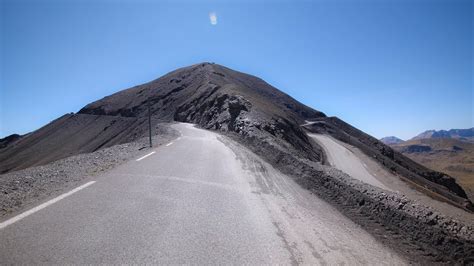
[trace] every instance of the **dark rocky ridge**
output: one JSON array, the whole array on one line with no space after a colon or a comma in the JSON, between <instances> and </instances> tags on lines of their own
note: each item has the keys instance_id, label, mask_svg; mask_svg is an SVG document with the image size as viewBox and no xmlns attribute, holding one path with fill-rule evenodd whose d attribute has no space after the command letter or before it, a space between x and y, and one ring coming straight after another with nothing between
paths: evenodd
<instances>
[{"instance_id":1,"label":"dark rocky ridge","mask_svg":"<svg viewBox=\"0 0 474 266\"><path fill-rule=\"evenodd\" d=\"M18 134L13 134L1 139L0 140L0 149L4 148L12 144L20 139L21 139L22 136Z\"/></svg>"},{"instance_id":2,"label":"dark rocky ridge","mask_svg":"<svg viewBox=\"0 0 474 266\"><path fill-rule=\"evenodd\" d=\"M429 152L432 150L430 146L424 145L407 145L409 146L405 146L400 152L405 153L403 152L410 153L425 152Z\"/></svg>"},{"instance_id":3,"label":"dark rocky ridge","mask_svg":"<svg viewBox=\"0 0 474 266\"><path fill-rule=\"evenodd\" d=\"M155 115L159 117L173 119L177 110L193 103L211 100L218 95L240 95L255 103L256 109L260 112L269 115L278 114L282 116L289 115L299 120L324 116L324 114L301 104L289 96L283 93L257 77L235 71L216 64L202 63L173 71L156 80L113 94L93 103L89 104L78 112L83 114L118 115L126 117L146 116L146 104L149 99Z\"/></svg>"},{"instance_id":4,"label":"dark rocky ridge","mask_svg":"<svg viewBox=\"0 0 474 266\"><path fill-rule=\"evenodd\" d=\"M204 128L225 131L236 131L247 137L256 137L264 141L273 141L283 149L290 149L316 161L321 158L320 150L314 149L306 135L298 125L306 119L324 117L324 114L301 104L257 77L234 71L216 64L203 63L176 70L148 83L124 90L87 105L76 114L66 114L38 130L0 150L0 173L41 165L76 154L92 152L98 149L132 141L145 135L147 131L147 108L148 102L153 110L153 123L160 121L179 121L196 123Z\"/></svg>"},{"instance_id":5,"label":"dark rocky ridge","mask_svg":"<svg viewBox=\"0 0 474 266\"><path fill-rule=\"evenodd\" d=\"M66 114L43 127L8 145L4 148L0 150L0 174L33 166L43 165L66 157L83 153L93 152L99 149L132 141L144 135L147 129L147 120L143 118L78 114Z\"/></svg>"},{"instance_id":6,"label":"dark rocky ridge","mask_svg":"<svg viewBox=\"0 0 474 266\"><path fill-rule=\"evenodd\" d=\"M86 114L96 114L130 116L138 117L146 115L145 105L150 102L154 115L162 119L168 119L178 121L195 123L207 129L236 132L247 138L254 138L264 142L270 141L281 149L288 149L316 161L321 159L322 153L320 149L315 149L306 135L299 126L307 119L325 117L323 113L312 109L298 102L257 77L235 71L216 64L204 63L176 70L149 83L119 92L84 107L79 113Z\"/></svg>"}]
</instances>

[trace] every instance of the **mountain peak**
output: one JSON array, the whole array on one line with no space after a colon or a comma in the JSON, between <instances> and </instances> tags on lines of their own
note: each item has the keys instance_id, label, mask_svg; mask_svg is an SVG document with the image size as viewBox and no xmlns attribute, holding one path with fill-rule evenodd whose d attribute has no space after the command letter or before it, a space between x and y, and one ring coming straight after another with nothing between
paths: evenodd
<instances>
[{"instance_id":1,"label":"mountain peak","mask_svg":"<svg viewBox=\"0 0 474 266\"><path fill-rule=\"evenodd\" d=\"M404 142L403 140L397 137L393 136L386 136L388 137L381 138L380 141L383 142L383 143L388 145L397 144Z\"/></svg>"},{"instance_id":2,"label":"mountain peak","mask_svg":"<svg viewBox=\"0 0 474 266\"><path fill-rule=\"evenodd\" d=\"M252 105L252 111L248 111L256 118L266 114L270 115L277 114L281 117L290 118L302 123L307 119L313 118L324 117L324 114L300 103L288 95L273 87L261 79L214 63L203 62L175 70L153 81L118 92L86 106L78 112L82 114L111 115L119 115L125 117L138 117L147 115L147 104L150 103L154 115L166 119L172 119L178 116L178 112L182 112L185 106L191 108L191 104L195 107L201 104L208 103L210 99L216 99L224 95L231 96L238 96Z\"/></svg>"}]
</instances>

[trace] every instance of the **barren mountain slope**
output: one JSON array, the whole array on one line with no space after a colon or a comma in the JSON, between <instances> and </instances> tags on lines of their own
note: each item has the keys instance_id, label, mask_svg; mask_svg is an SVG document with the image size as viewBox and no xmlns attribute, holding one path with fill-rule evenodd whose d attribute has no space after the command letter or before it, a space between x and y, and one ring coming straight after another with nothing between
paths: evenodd
<instances>
[{"instance_id":1,"label":"barren mountain slope","mask_svg":"<svg viewBox=\"0 0 474 266\"><path fill-rule=\"evenodd\" d=\"M291 150L305 157L316 161L321 158L321 151L314 148L299 126L305 119L324 117L324 114L301 104L289 96L276 89L260 79L253 76L234 71L216 64L204 63L179 69L148 83L124 90L87 105L76 114L68 114L0 150L0 173L43 164L75 154L95 151L100 148L130 141L146 135L147 123L148 103L152 109L153 122L160 120L168 121L172 120L197 123L204 128L236 132L248 138L270 143L274 147L283 151Z\"/></svg>"},{"instance_id":2,"label":"barren mountain slope","mask_svg":"<svg viewBox=\"0 0 474 266\"><path fill-rule=\"evenodd\" d=\"M315 160L320 159L320 153L315 152L308 139L299 126L305 119L322 117L326 115L302 104L256 77L235 71L216 64L203 63L174 71L152 82L117 93L86 106L78 113L87 114L134 116L142 116L146 114L147 101L149 101L154 115L159 118L179 121L196 123L205 128L226 131L232 131L248 137L263 139L273 138L269 135L277 136L279 146L283 149L294 149Z\"/></svg>"},{"instance_id":3,"label":"barren mountain slope","mask_svg":"<svg viewBox=\"0 0 474 266\"><path fill-rule=\"evenodd\" d=\"M92 152L102 148L131 141L143 135L147 127L147 122L145 118L122 117L116 116L106 116L75 114L66 114L43 127L0 149L0 173L5 173L10 171L23 169L28 167L42 165L51 162L73 155Z\"/></svg>"}]
</instances>

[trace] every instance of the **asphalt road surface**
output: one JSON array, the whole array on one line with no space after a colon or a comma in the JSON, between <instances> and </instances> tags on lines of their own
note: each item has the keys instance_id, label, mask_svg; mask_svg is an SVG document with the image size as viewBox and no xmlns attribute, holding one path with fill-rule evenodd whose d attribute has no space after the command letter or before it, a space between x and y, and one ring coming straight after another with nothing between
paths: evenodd
<instances>
[{"instance_id":1,"label":"asphalt road surface","mask_svg":"<svg viewBox=\"0 0 474 266\"><path fill-rule=\"evenodd\" d=\"M3 222L0 231L0 264L92 264L107 263L212 264L378 264L406 264L401 257L379 243L370 235L326 203L298 186L288 177L280 173L251 153L229 140L215 133L194 128L191 124L178 124L174 126L183 135L169 144L154 148L153 152L147 151L141 156L91 180L83 186L66 195L32 209L30 215L17 216Z\"/></svg>"},{"instance_id":2,"label":"asphalt road surface","mask_svg":"<svg viewBox=\"0 0 474 266\"><path fill-rule=\"evenodd\" d=\"M383 189L390 190L390 189L379 181L376 175L368 171L366 164L350 150L345 147L337 140L329 136L321 134L310 134L309 136L316 140L323 148L326 153L327 159L330 165L344 172L354 178L360 180L364 182Z\"/></svg>"}]
</instances>

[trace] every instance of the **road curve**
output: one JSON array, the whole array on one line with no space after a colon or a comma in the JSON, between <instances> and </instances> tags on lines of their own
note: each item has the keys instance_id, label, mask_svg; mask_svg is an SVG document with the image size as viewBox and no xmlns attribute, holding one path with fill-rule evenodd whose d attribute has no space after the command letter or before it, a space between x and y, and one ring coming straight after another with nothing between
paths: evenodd
<instances>
[{"instance_id":1,"label":"road curve","mask_svg":"<svg viewBox=\"0 0 474 266\"><path fill-rule=\"evenodd\" d=\"M359 158L351 151L338 142L337 140L329 136L321 134L308 134L322 146L325 151L326 156L328 161L330 165L344 172L354 178L362 181L369 184L383 189L392 190L379 181L376 175L370 172L364 162Z\"/></svg>"},{"instance_id":2,"label":"road curve","mask_svg":"<svg viewBox=\"0 0 474 266\"><path fill-rule=\"evenodd\" d=\"M0 230L0 261L4 264L120 264L124 263L185 264L350 264L406 264L403 259L379 243L370 235L326 203L295 184L291 179L275 170L250 152L231 141L215 133L195 128L189 124L175 124L175 128L183 135L172 142L154 149L155 153L147 156L151 151L146 152L140 157L94 178L95 183L60 200Z\"/></svg>"}]
</instances>

